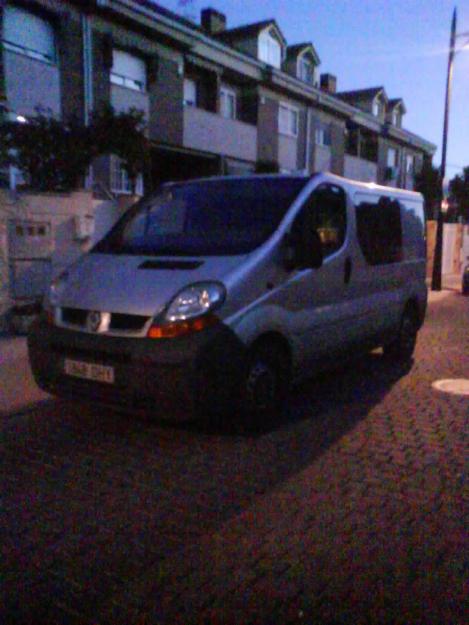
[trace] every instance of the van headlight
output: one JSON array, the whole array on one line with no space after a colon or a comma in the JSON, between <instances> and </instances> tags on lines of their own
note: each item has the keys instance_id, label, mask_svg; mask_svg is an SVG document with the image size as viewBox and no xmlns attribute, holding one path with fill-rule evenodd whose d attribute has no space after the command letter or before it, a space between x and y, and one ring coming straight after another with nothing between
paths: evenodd
<instances>
[{"instance_id":1,"label":"van headlight","mask_svg":"<svg viewBox=\"0 0 469 625\"><path fill-rule=\"evenodd\" d=\"M179 292L169 304L163 313L154 320L148 332L147 336L151 338L171 338L202 330L218 322L217 317L212 313L224 303L226 295L226 288L219 282L201 282L186 287Z\"/></svg>"}]
</instances>

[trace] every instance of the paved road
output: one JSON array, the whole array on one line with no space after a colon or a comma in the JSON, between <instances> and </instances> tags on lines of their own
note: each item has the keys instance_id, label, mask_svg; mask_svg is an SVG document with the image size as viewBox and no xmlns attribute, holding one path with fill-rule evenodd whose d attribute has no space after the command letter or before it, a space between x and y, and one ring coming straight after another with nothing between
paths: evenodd
<instances>
[{"instance_id":1,"label":"paved road","mask_svg":"<svg viewBox=\"0 0 469 625\"><path fill-rule=\"evenodd\" d=\"M261 623L414 623L463 625L465 545L464 435L469 416L469 398L438 393L430 387L435 378L469 377L469 300L453 293L432 302L410 371L388 366L375 353L346 368L305 384L293 393L286 417L258 436L191 426L171 426L98 410L81 410L32 391L21 347L10 347L0 373L13 403L3 409L1 450L2 510L0 533L3 550L0 572L3 582L2 623ZM11 383L16 370L20 381Z\"/></svg>"}]
</instances>

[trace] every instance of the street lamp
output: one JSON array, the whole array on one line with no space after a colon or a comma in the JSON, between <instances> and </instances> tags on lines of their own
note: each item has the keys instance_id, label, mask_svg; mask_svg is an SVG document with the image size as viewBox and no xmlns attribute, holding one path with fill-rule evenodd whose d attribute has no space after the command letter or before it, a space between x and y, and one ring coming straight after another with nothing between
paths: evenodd
<instances>
[{"instance_id":1,"label":"street lamp","mask_svg":"<svg viewBox=\"0 0 469 625\"><path fill-rule=\"evenodd\" d=\"M454 7L451 29L446 89L444 120L442 148L442 158L440 170L440 196L438 206L436 240L433 265L432 282L431 289L440 292L442 284L442 263L443 241L443 214L442 205L444 198L444 182L446 171L446 164L447 142L449 114L452 81L454 56L458 51L455 46L457 38L464 37L469 37L469 32L456 34L457 14L457 9ZM461 49L465 48L469 40L468 39Z\"/></svg>"}]
</instances>

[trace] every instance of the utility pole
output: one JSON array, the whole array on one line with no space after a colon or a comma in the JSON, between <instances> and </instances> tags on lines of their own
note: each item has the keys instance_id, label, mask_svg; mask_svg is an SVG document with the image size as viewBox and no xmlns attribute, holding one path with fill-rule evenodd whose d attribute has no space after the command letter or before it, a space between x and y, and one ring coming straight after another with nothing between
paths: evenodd
<instances>
[{"instance_id":1,"label":"utility pole","mask_svg":"<svg viewBox=\"0 0 469 625\"><path fill-rule=\"evenodd\" d=\"M457 19L457 9L454 7L451 29L449 52L446 86L446 91L443 132L442 149L442 157L440 171L440 180L441 186L438 204L436 240L433 265L432 282L431 288L435 291L440 291L442 287L442 266L443 244L443 217L442 204L444 197L444 181L446 173L446 165L447 143L451 90L452 84L453 66L453 62L455 54L456 29Z\"/></svg>"}]
</instances>

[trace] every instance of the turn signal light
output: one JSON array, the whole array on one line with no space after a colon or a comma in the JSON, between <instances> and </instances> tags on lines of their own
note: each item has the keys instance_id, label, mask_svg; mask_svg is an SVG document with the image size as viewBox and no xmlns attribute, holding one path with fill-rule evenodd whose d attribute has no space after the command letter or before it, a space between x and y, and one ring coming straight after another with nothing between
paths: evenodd
<instances>
[{"instance_id":1,"label":"turn signal light","mask_svg":"<svg viewBox=\"0 0 469 625\"><path fill-rule=\"evenodd\" d=\"M153 339L174 338L201 331L218 323L219 321L215 315L208 314L197 318L163 324L165 325L152 325L147 332L147 337Z\"/></svg>"}]
</instances>

